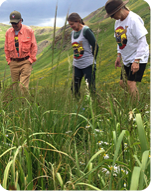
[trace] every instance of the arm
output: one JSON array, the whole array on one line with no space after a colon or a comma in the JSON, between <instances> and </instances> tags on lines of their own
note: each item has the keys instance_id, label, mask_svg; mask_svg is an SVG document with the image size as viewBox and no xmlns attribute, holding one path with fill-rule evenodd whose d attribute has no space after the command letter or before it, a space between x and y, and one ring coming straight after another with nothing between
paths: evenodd
<instances>
[{"instance_id":1,"label":"arm","mask_svg":"<svg viewBox=\"0 0 151 191\"><path fill-rule=\"evenodd\" d=\"M98 51L99 47L97 43L94 35L90 28L87 28L85 32L84 36L88 41L89 43L92 47L92 53L95 58L95 61L98 53Z\"/></svg>"},{"instance_id":2,"label":"arm","mask_svg":"<svg viewBox=\"0 0 151 191\"><path fill-rule=\"evenodd\" d=\"M121 62L120 64L121 59L121 55L118 44L117 46L117 58L115 62L115 70L117 67L121 67Z\"/></svg>"},{"instance_id":3,"label":"arm","mask_svg":"<svg viewBox=\"0 0 151 191\"><path fill-rule=\"evenodd\" d=\"M37 44L36 39L34 33L34 31L32 31L32 35L31 40L32 38L31 42L32 40L31 45L30 58L29 59L30 63L32 63L36 61L37 48Z\"/></svg>"},{"instance_id":4,"label":"arm","mask_svg":"<svg viewBox=\"0 0 151 191\"><path fill-rule=\"evenodd\" d=\"M146 36L142 36L144 37L141 37L138 41L137 53L135 59L133 63L132 62L131 70L133 73L133 74L139 70L139 62L144 56L146 52L146 45L147 41L146 40Z\"/></svg>"},{"instance_id":5,"label":"arm","mask_svg":"<svg viewBox=\"0 0 151 191\"><path fill-rule=\"evenodd\" d=\"M5 38L5 47L4 48L6 60L8 62L8 66L10 64L11 60L10 61L10 56L8 48L8 36L6 31Z\"/></svg>"}]
</instances>

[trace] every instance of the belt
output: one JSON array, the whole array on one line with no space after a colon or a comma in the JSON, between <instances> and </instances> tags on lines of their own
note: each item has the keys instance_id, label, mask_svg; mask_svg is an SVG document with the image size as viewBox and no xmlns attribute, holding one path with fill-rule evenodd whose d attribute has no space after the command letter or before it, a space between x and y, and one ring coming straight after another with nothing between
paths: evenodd
<instances>
[{"instance_id":1,"label":"belt","mask_svg":"<svg viewBox=\"0 0 151 191\"><path fill-rule=\"evenodd\" d=\"M30 57L28 56L27 56L23 58L11 58L12 61L17 61L18 62L26 60Z\"/></svg>"}]
</instances>

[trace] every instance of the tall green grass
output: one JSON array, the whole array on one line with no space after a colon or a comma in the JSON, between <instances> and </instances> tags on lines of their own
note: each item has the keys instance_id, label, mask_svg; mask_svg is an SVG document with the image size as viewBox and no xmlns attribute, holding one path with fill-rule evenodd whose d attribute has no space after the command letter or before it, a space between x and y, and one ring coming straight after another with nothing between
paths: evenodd
<instances>
[{"instance_id":1,"label":"tall green grass","mask_svg":"<svg viewBox=\"0 0 151 191\"><path fill-rule=\"evenodd\" d=\"M101 190L142 189L147 187L150 181L149 142L149 104L147 100L150 95L146 96L146 100L142 99L142 93L141 96L142 103L131 105L131 97L124 97L125 93L121 91L116 83L113 88L104 87L103 92L98 92L97 97L92 97L85 84L83 87L81 98L77 100L73 97L70 91L70 83L62 89L58 88L54 91L53 87L44 91L37 93L34 100L14 96L7 104L1 105L1 113L0 117L2 130L0 135L1 143L0 165L1 169L0 174L2 186L6 189L14 187L20 190L44 189L63 190L69 189L82 190L88 189Z\"/></svg>"}]
</instances>

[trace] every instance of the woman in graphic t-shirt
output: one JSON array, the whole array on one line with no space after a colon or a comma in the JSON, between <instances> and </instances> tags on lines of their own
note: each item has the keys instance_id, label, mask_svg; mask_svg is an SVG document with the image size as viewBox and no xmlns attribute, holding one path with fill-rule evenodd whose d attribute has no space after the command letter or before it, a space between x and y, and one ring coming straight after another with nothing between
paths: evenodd
<instances>
[{"instance_id":1,"label":"woman in graphic t-shirt","mask_svg":"<svg viewBox=\"0 0 151 191\"><path fill-rule=\"evenodd\" d=\"M96 44L96 40L93 33L89 27L85 25L83 21L80 16L76 13L71 13L68 18L68 21L70 26L73 30L71 36L71 43L73 48L74 54L73 66L74 78L71 89L75 94L75 96L80 95L79 90L83 76L86 78L89 85L90 90L95 91L95 78L96 62L95 62L97 55L98 49L98 45Z\"/></svg>"},{"instance_id":2,"label":"woman in graphic t-shirt","mask_svg":"<svg viewBox=\"0 0 151 191\"><path fill-rule=\"evenodd\" d=\"M127 83L129 91L133 98L137 98L139 101L139 95L138 90L136 86L136 82L141 82L146 65L148 61L149 53L149 47L146 40L146 34L148 33L145 27L144 28L144 23L140 16L135 13L131 11L125 6L129 1L129 0L124 1L120 0L108 0L105 5L106 13L105 18L110 17L115 19L116 20L115 25L115 33L114 35L116 39L118 45L117 48L117 58L115 62L115 68L120 67L121 67L121 63L120 62L122 57L122 59L124 64L125 74L126 72ZM120 84L124 89L123 76L122 71L121 74Z\"/></svg>"}]
</instances>

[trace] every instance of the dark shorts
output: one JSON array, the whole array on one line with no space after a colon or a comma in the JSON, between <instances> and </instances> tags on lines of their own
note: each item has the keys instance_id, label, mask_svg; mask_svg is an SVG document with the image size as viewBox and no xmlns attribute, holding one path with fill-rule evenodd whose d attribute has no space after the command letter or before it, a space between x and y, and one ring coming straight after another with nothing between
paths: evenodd
<instances>
[{"instance_id":1,"label":"dark shorts","mask_svg":"<svg viewBox=\"0 0 151 191\"><path fill-rule=\"evenodd\" d=\"M131 67L132 63L131 62L129 67L128 65L128 67L124 65L124 67L126 74L126 79L130 81L141 82L146 66L146 63L143 63L139 64L139 70L134 74L132 74ZM123 80L123 76L122 71L121 69L121 75L120 79Z\"/></svg>"}]
</instances>

